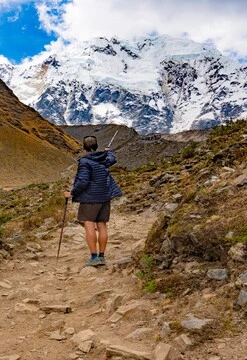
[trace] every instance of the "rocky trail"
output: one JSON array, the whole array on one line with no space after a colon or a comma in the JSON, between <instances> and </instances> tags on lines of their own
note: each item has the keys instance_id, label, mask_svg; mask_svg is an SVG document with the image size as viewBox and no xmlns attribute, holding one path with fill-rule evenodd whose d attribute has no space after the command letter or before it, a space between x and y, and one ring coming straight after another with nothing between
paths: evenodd
<instances>
[{"instance_id":1,"label":"rocky trail","mask_svg":"<svg viewBox=\"0 0 247 360\"><path fill-rule=\"evenodd\" d=\"M113 214L109 227L109 240L107 256L107 267L95 268L83 268L83 264L88 258L88 251L84 238L84 228L78 224L68 224L65 228L58 264L56 269L56 256L60 229L50 234L51 240L28 244L23 252L15 255L14 259L4 261L1 265L0 294L1 298L0 329L1 336L0 359L47 359L51 360L74 359L104 359L107 346L112 345L121 345L144 353L149 352L152 341L144 341L134 340L135 335L130 334L139 327L147 327L148 317L148 300L139 300L140 294L134 279L126 268L133 250L144 245L146 233L151 222L151 218L142 218L138 215L125 217ZM119 306L123 306L121 312L115 313ZM135 318L128 314L135 312ZM143 332L149 336L151 332Z\"/></svg>"},{"instance_id":2,"label":"rocky trail","mask_svg":"<svg viewBox=\"0 0 247 360\"><path fill-rule=\"evenodd\" d=\"M49 236L40 229L40 241L29 243L11 259L4 260L0 265L0 360L67 360L71 359L88 360L102 360L106 359L117 360L127 359L174 360L178 359L241 360L247 359L247 340L245 334L237 334L234 339L216 339L209 344L204 344L200 347L191 347L190 338L185 335L178 336L176 345L170 343L166 337L166 327L164 306L166 299L164 294L144 292L139 285L131 264L131 255L135 252L143 249L147 232L154 219L144 214L123 215L113 211L112 218L109 224L109 241L107 251L107 266L98 268L83 268L83 264L88 258L88 252L84 237L84 230L82 226L71 222L66 225L58 264L56 268L56 255L60 229L50 232Z\"/></svg>"}]
</instances>

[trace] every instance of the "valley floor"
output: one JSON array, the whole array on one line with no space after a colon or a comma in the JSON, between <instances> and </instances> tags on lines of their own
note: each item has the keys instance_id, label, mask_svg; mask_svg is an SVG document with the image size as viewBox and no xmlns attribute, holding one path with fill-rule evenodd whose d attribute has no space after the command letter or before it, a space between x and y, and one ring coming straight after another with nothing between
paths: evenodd
<instances>
[{"instance_id":1,"label":"valley floor","mask_svg":"<svg viewBox=\"0 0 247 360\"><path fill-rule=\"evenodd\" d=\"M164 305L165 295L157 293L147 293L142 290L130 262L130 257L134 251L140 251L144 246L147 232L154 219L143 214L123 215L113 211L112 218L109 224L109 239L106 268L82 268L88 257L88 251L84 239L84 229L80 224L68 223L65 229L58 265L56 268L56 255L60 229L49 234L40 232L38 242L28 244L11 259L5 260L0 263L1 278L0 283L0 359L9 360L66 360L70 359L91 360L151 359L172 360L180 358L188 360L247 360L247 341L246 332L230 338L215 339L186 349L182 354L180 350L172 357L156 357L155 350L159 342L168 343L175 347L168 335L161 338L161 325L165 320ZM68 211L75 212L74 207Z\"/></svg>"}]
</instances>

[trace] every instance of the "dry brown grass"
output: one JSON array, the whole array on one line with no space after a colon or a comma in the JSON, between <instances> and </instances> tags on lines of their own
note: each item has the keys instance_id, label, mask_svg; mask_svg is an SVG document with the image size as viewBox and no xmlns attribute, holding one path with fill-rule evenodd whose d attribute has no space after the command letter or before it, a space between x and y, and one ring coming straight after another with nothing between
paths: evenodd
<instances>
[{"instance_id":1,"label":"dry brown grass","mask_svg":"<svg viewBox=\"0 0 247 360\"><path fill-rule=\"evenodd\" d=\"M41 117L36 111L21 103L8 87L0 80L0 160L1 164L0 181L0 187L12 187L21 186L35 182L53 181L60 178L65 169L74 163L73 154L80 149L80 144L59 128Z\"/></svg>"}]
</instances>

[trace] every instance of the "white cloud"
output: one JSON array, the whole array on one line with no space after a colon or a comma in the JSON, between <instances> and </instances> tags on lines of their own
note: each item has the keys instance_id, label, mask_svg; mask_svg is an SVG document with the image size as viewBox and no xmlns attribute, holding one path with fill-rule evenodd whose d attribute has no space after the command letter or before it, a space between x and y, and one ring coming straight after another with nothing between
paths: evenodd
<instances>
[{"instance_id":1,"label":"white cloud","mask_svg":"<svg viewBox=\"0 0 247 360\"><path fill-rule=\"evenodd\" d=\"M239 57L247 57L247 28L246 24L247 12L247 0L133 0L129 1L123 0L38 0L34 1L26 0L0 0L0 7L13 4L18 5L30 2L36 5L41 26L48 33L55 32L60 39L71 41L78 41L87 40L93 37L102 36L110 38L114 36L124 39L129 39L136 36L147 35L153 32L178 37L185 34L191 39L198 42L212 42L224 54L237 53Z\"/></svg>"},{"instance_id":2,"label":"white cloud","mask_svg":"<svg viewBox=\"0 0 247 360\"><path fill-rule=\"evenodd\" d=\"M12 8L13 6L20 5L26 3L30 3L30 0L0 0L0 9L5 8Z\"/></svg>"},{"instance_id":3,"label":"white cloud","mask_svg":"<svg viewBox=\"0 0 247 360\"><path fill-rule=\"evenodd\" d=\"M247 1L243 0L206 0L202 1L194 0L133 0L129 1L123 0L73 0L66 4L61 5L61 1L43 1L37 5L41 22L46 32L55 31L62 39L71 41L76 40L80 41L89 39L93 37L102 36L110 37L117 36L124 39L131 38L135 36L145 35L155 32L165 34L172 36L180 36L185 33L190 38L195 41L202 42L209 41L214 42L217 48L225 54L237 52L239 56L247 56L247 28L246 24L247 12ZM57 8L58 14L51 12L51 4Z\"/></svg>"}]
</instances>

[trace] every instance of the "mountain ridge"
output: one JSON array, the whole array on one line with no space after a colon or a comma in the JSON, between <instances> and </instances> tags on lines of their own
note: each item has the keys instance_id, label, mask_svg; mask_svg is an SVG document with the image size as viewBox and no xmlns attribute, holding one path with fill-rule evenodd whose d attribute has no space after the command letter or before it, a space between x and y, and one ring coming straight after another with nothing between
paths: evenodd
<instances>
[{"instance_id":1,"label":"mountain ridge","mask_svg":"<svg viewBox=\"0 0 247 360\"><path fill-rule=\"evenodd\" d=\"M132 127L141 134L153 132L172 133L192 129L202 129L216 125L224 124L229 120L247 117L247 67L221 55L217 49L185 39L174 39L167 36L141 38L131 42L117 39L96 38L76 45L67 45L60 54L43 53L32 60L17 66L4 64L0 65L0 77L9 85L22 101L32 106L46 118L59 125L98 124L116 123Z\"/></svg>"}]
</instances>

